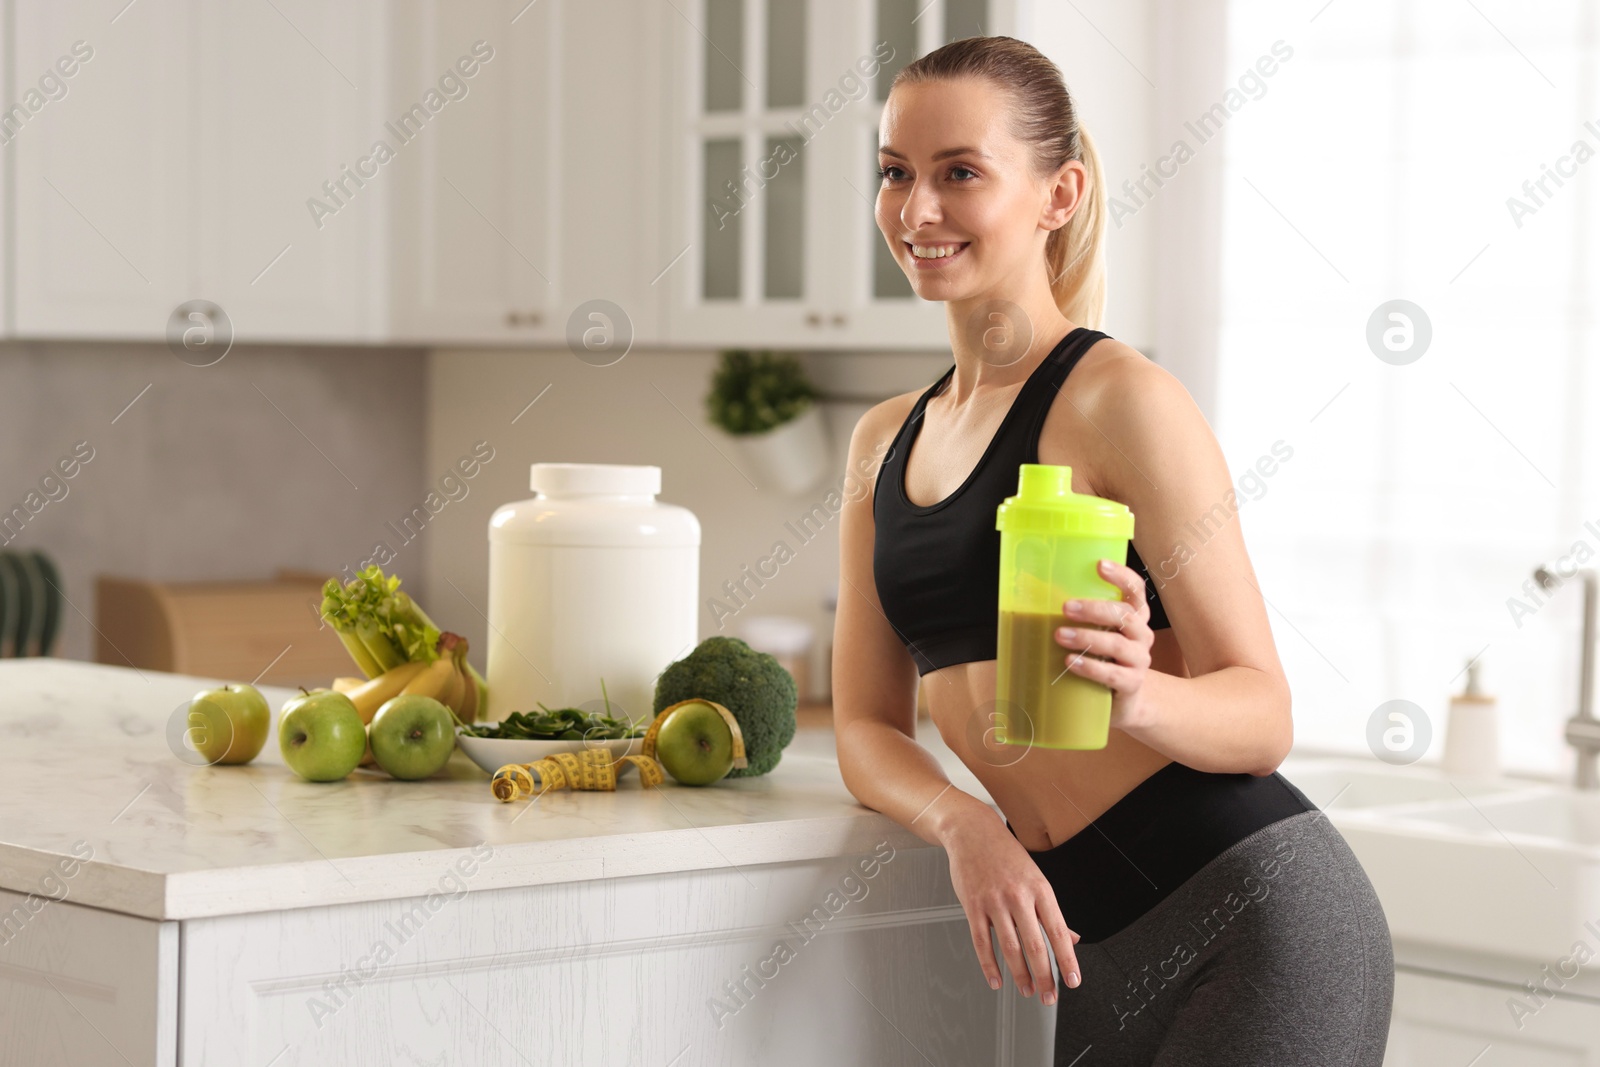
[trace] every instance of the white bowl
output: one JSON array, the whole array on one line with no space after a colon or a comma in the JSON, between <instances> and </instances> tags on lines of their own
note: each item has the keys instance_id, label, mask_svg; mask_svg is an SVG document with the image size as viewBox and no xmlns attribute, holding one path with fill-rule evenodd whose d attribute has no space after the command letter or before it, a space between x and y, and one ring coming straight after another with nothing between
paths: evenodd
<instances>
[{"instance_id":1,"label":"white bowl","mask_svg":"<svg viewBox=\"0 0 1600 1067\"><path fill-rule=\"evenodd\" d=\"M578 753L587 747L607 747L615 760L624 755L641 753L644 737L596 741L574 740L548 740L485 738L464 733L457 729L456 742L472 761L491 775L500 768L509 764L528 764L555 753L566 752ZM617 776L622 778L634 765L630 762L624 762L617 769Z\"/></svg>"}]
</instances>

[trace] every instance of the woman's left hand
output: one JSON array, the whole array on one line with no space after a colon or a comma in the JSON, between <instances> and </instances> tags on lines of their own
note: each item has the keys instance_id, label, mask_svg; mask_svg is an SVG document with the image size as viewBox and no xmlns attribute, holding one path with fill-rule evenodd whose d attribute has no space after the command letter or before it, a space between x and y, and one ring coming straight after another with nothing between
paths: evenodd
<instances>
[{"instance_id":1,"label":"woman's left hand","mask_svg":"<svg viewBox=\"0 0 1600 1067\"><path fill-rule=\"evenodd\" d=\"M1144 581L1136 570L1104 558L1099 565L1100 575L1123 591L1123 600L1081 599L1077 611L1069 610L1070 601L1062 605L1067 621L1055 631L1055 640L1068 651L1064 665L1075 674L1107 686L1113 693L1110 727L1126 730L1147 724L1153 714L1145 684L1154 639Z\"/></svg>"}]
</instances>

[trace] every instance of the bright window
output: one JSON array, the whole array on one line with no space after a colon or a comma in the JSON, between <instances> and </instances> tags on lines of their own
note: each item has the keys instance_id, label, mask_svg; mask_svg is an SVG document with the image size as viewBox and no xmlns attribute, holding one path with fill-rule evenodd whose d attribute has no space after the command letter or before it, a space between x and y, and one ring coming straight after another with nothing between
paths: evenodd
<instances>
[{"instance_id":1,"label":"bright window","mask_svg":"<svg viewBox=\"0 0 1600 1067\"><path fill-rule=\"evenodd\" d=\"M1232 469L1240 474L1281 440L1293 452L1241 507L1240 518L1294 693L1297 745L1365 752L1367 719L1379 704L1399 697L1422 707L1434 729L1427 760L1442 755L1448 697L1463 686L1465 661L1481 652L1484 687L1500 699L1501 758L1507 767L1570 775L1573 754L1560 735L1577 702L1582 584L1572 580L1538 604L1524 589L1538 563L1569 555L1568 565L1600 566L1600 384L1594 328L1600 249L1600 4L1441 0L1334 0L1324 7L1244 0L1230 4L1228 84L1233 85L1281 40L1293 53L1240 95L1215 146L1223 155L1222 294L1216 428ZM1414 363L1385 362L1367 344L1368 317L1393 299L1414 301L1431 321L1432 343ZM1519 622L1507 603L1516 599L1531 611Z\"/></svg>"}]
</instances>

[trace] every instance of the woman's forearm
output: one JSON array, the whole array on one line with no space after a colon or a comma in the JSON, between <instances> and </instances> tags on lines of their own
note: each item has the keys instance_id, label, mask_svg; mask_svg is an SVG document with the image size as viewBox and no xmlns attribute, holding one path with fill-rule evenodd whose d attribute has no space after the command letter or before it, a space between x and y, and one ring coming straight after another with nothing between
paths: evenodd
<instances>
[{"instance_id":1,"label":"woman's forearm","mask_svg":"<svg viewBox=\"0 0 1600 1067\"><path fill-rule=\"evenodd\" d=\"M1218 773L1270 774L1288 753L1293 737L1289 690L1266 672L1237 664L1194 677L1183 677L1151 670L1145 676L1147 712L1143 722L1123 727L1126 733L1172 759L1197 770Z\"/></svg>"},{"instance_id":2,"label":"woman's forearm","mask_svg":"<svg viewBox=\"0 0 1600 1067\"><path fill-rule=\"evenodd\" d=\"M862 719L849 725L836 739L838 761L845 784L860 803L891 818L929 843L944 846L954 828L984 817L999 823L1000 818L988 804L952 785L936 758L915 740L889 724Z\"/></svg>"}]
</instances>

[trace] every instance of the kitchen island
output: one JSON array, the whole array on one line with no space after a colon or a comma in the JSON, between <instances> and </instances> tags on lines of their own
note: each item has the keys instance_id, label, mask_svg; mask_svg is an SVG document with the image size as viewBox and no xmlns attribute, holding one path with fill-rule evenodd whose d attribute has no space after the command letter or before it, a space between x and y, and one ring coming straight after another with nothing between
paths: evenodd
<instances>
[{"instance_id":1,"label":"kitchen island","mask_svg":"<svg viewBox=\"0 0 1600 1067\"><path fill-rule=\"evenodd\" d=\"M405 783L365 767L338 783L303 782L281 762L275 732L256 761L243 767L197 766L179 757L189 697L214 681L59 660L0 660L0 1064L265 1066L401 1063L727 1065L1048 1063L1052 1012L1014 988L987 989L942 851L854 800L840 780L829 729L803 729L770 775L690 789L670 781L647 791L630 772L614 793L551 792L536 801L496 802L487 775L458 752L435 778ZM922 738L961 789L988 796L924 723ZM276 714L289 691L263 688Z\"/></svg>"}]
</instances>

